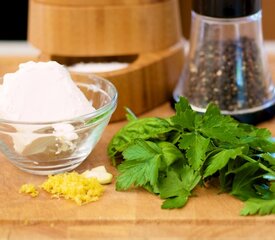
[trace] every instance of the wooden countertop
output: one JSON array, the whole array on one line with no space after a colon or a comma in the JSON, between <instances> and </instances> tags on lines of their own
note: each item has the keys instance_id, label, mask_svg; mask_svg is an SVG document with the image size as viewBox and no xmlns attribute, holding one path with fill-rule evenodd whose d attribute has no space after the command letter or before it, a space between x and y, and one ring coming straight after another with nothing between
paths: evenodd
<instances>
[{"instance_id":1,"label":"wooden countertop","mask_svg":"<svg viewBox=\"0 0 275 240\"><path fill-rule=\"evenodd\" d=\"M218 194L218 190L214 188L205 189L201 188L196 190L197 197L191 198L185 208L173 210L161 210L161 199L143 190L136 190L125 192L116 192L114 183L106 187L105 193L99 201L80 207L70 201L51 199L49 195L43 192L35 199L18 193L20 186L28 182L39 184L43 182L45 177L32 175L19 170L10 163L1 153L0 156L0 239L112 239L243 239L274 239L275 229L275 215L262 217L258 216L242 217L238 215L243 205L242 202L226 194ZM93 167L104 164L109 171L116 175L116 169L110 165L106 152L107 145L113 135L126 123L118 122L109 124L96 148L84 163L76 170L80 172ZM174 112L167 103L147 113L143 116L170 116ZM260 125L269 128L275 136L275 119ZM275 58L270 58L272 70L275 74Z\"/></svg>"}]
</instances>

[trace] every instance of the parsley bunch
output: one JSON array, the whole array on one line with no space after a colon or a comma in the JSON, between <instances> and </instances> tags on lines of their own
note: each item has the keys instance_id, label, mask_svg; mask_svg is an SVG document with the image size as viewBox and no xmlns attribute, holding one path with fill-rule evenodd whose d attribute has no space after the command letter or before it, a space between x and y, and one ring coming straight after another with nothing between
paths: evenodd
<instances>
[{"instance_id":1,"label":"parsley bunch","mask_svg":"<svg viewBox=\"0 0 275 240\"><path fill-rule=\"evenodd\" d=\"M182 98L176 105L176 114L169 118L149 118L137 119L132 115L128 114L129 123L114 136L108 147L108 154L113 164L118 166L119 173L116 183L116 189L120 191L135 187L142 187L164 199L162 208L181 208L186 204L194 189L197 185L201 185L213 178L218 178L221 190L230 194L245 202L245 206L241 211L241 215L251 215L258 214L263 215L275 213L275 165L275 159L271 153L275 152L275 144L272 140L270 132L266 129L260 129L251 125L239 123L229 116L221 115L219 108L212 104L209 105L204 115L194 112L186 99Z\"/></svg>"}]
</instances>

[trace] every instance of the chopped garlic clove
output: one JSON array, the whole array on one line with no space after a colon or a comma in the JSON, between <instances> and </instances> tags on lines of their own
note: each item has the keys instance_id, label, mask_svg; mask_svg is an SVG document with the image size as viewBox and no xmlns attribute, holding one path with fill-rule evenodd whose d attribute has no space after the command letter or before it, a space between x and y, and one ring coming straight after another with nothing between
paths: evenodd
<instances>
[{"instance_id":1,"label":"chopped garlic clove","mask_svg":"<svg viewBox=\"0 0 275 240\"><path fill-rule=\"evenodd\" d=\"M97 179L98 180L100 184L107 184L111 183L113 176L112 174L107 172L105 167L104 166L101 166L94 168L90 170L87 170L81 174L87 178L93 178L93 177Z\"/></svg>"},{"instance_id":2,"label":"chopped garlic clove","mask_svg":"<svg viewBox=\"0 0 275 240\"><path fill-rule=\"evenodd\" d=\"M104 167L106 166L99 166L97 167L96 167L90 170L90 171L101 172L107 172L106 168Z\"/></svg>"}]
</instances>

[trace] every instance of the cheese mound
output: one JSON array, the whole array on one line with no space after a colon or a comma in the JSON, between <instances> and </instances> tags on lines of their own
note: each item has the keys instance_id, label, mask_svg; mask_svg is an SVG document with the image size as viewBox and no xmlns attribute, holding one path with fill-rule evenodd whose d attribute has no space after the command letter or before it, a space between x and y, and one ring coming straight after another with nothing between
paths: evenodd
<instances>
[{"instance_id":1,"label":"cheese mound","mask_svg":"<svg viewBox=\"0 0 275 240\"><path fill-rule=\"evenodd\" d=\"M73 200L76 204L81 205L98 200L101 195L103 194L104 190L103 186L100 184L96 178L87 178L82 175L75 172L65 173L49 176L47 180L41 185L41 188L50 193L51 193L53 198L57 198L64 197L62 198Z\"/></svg>"},{"instance_id":2,"label":"cheese mound","mask_svg":"<svg viewBox=\"0 0 275 240\"><path fill-rule=\"evenodd\" d=\"M39 192L33 184L25 184L23 185L22 185L19 191L19 193L24 193L28 194L33 197L34 197L38 196Z\"/></svg>"},{"instance_id":3,"label":"cheese mound","mask_svg":"<svg viewBox=\"0 0 275 240\"><path fill-rule=\"evenodd\" d=\"M48 122L65 120L78 117L92 112L95 110L91 104L72 79L68 70L63 66L54 61L44 62L34 62L30 61L19 65L19 69L15 72L5 74L3 78L3 83L0 88L0 117L7 120L27 122Z\"/></svg>"},{"instance_id":4,"label":"cheese mound","mask_svg":"<svg viewBox=\"0 0 275 240\"><path fill-rule=\"evenodd\" d=\"M0 84L0 118L13 121L28 122L59 122L50 126L26 124L9 124L18 131L16 132L10 132L10 136L12 137L15 151L25 156L42 153L53 149L53 145L57 144L56 156L61 153L75 150L76 146L75 142L79 137L73 125L69 123L63 122L63 120L72 119L88 114L96 110L92 105L92 101L89 101L73 80L69 72L65 67L54 61L44 62L30 62L19 64L19 68L16 72L5 74L3 78L3 85ZM53 135L44 133L43 128L52 127L54 131Z\"/></svg>"}]
</instances>

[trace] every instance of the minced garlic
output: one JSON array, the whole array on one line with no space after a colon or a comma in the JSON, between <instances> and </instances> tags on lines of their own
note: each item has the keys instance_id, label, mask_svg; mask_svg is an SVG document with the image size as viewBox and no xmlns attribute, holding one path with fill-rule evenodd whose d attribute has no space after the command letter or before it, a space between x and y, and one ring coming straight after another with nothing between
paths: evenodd
<instances>
[{"instance_id":1,"label":"minced garlic","mask_svg":"<svg viewBox=\"0 0 275 240\"><path fill-rule=\"evenodd\" d=\"M49 176L47 180L41 185L41 188L50 193L51 193L53 198L59 198L61 197L75 201L79 205L81 205L98 200L101 195L102 195L104 190L102 185L98 181L96 178L87 178L82 175L75 172L66 173Z\"/></svg>"},{"instance_id":2,"label":"minced garlic","mask_svg":"<svg viewBox=\"0 0 275 240\"><path fill-rule=\"evenodd\" d=\"M38 196L39 192L33 184L25 184L23 185L22 185L19 191L19 193L24 193L28 194L33 197L34 197Z\"/></svg>"}]
</instances>

